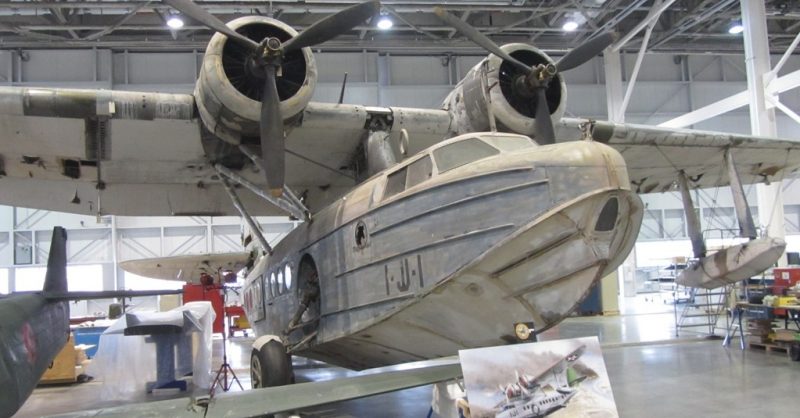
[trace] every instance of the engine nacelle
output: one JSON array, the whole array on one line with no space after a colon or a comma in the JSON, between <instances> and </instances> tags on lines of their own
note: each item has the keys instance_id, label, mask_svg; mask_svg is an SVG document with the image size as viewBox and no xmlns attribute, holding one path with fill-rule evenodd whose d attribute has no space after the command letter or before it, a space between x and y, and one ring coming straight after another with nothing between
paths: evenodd
<instances>
[{"instance_id":1,"label":"engine nacelle","mask_svg":"<svg viewBox=\"0 0 800 418\"><path fill-rule=\"evenodd\" d=\"M250 73L245 64L247 49L235 42L229 42L225 35L216 32L207 46L195 92L196 103L203 123L208 130L220 138L235 145L240 143L243 137L259 137L260 103L264 79ZM311 99L317 81L317 70L310 47L286 53L276 85L281 102L280 107L284 120L288 120L300 113ZM261 16L249 16L233 20L227 24L238 32L258 42L268 36L276 37L284 43L298 34L293 28L277 20Z\"/></svg>"},{"instance_id":2,"label":"engine nacelle","mask_svg":"<svg viewBox=\"0 0 800 418\"><path fill-rule=\"evenodd\" d=\"M471 69L445 100L443 106L453 114L458 134L479 131L488 131L490 127L490 112L489 103L499 130L532 136L535 132L536 97L515 88L515 79L522 74L517 67L492 54ZM548 85L546 92L551 118L555 127L564 114L566 103L566 88L562 75L556 74ZM530 65L553 63L552 59L540 50L527 44L516 43L504 45L501 48L515 58ZM490 92L487 96L487 85Z\"/></svg>"}]
</instances>

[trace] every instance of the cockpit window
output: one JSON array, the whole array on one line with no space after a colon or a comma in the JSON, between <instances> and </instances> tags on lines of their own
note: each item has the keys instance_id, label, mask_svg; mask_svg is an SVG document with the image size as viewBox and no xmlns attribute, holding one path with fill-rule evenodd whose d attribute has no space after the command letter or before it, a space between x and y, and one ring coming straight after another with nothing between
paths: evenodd
<instances>
[{"instance_id":1,"label":"cockpit window","mask_svg":"<svg viewBox=\"0 0 800 418\"><path fill-rule=\"evenodd\" d=\"M410 188L432 177L432 164L430 156L426 155L408 166L408 170L406 184L406 188Z\"/></svg>"},{"instance_id":2,"label":"cockpit window","mask_svg":"<svg viewBox=\"0 0 800 418\"><path fill-rule=\"evenodd\" d=\"M407 166L406 166L388 175L384 194L383 198L385 199L400 192L404 190L405 183L406 179Z\"/></svg>"},{"instance_id":3,"label":"cockpit window","mask_svg":"<svg viewBox=\"0 0 800 418\"><path fill-rule=\"evenodd\" d=\"M505 152L511 152L523 149L535 147L535 145L530 138L519 136L486 136L481 138L491 145Z\"/></svg>"},{"instance_id":4,"label":"cockpit window","mask_svg":"<svg viewBox=\"0 0 800 418\"><path fill-rule=\"evenodd\" d=\"M497 149L482 141L476 138L472 138L446 145L433 151L433 155L436 161L439 174L467 164L499 153Z\"/></svg>"}]
</instances>

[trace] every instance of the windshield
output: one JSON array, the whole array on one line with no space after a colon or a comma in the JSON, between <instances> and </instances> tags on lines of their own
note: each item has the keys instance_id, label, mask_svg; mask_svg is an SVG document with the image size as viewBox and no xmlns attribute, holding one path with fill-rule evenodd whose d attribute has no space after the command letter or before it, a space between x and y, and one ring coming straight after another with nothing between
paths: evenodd
<instances>
[{"instance_id":1,"label":"windshield","mask_svg":"<svg viewBox=\"0 0 800 418\"><path fill-rule=\"evenodd\" d=\"M465 140L452 143L444 146L433 151L433 156L436 162L439 174L467 164L500 153L497 149L482 141L476 138L470 138Z\"/></svg>"},{"instance_id":2,"label":"windshield","mask_svg":"<svg viewBox=\"0 0 800 418\"><path fill-rule=\"evenodd\" d=\"M494 135L492 136L486 136L481 138L486 142L504 152L511 152L534 147L535 143L529 138L521 136L500 136Z\"/></svg>"}]
</instances>

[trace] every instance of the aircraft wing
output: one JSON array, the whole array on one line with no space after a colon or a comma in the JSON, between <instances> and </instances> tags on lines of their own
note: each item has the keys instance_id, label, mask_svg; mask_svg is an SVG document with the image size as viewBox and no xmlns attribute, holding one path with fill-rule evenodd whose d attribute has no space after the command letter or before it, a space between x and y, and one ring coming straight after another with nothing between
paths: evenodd
<instances>
[{"instance_id":1,"label":"aircraft wing","mask_svg":"<svg viewBox=\"0 0 800 418\"><path fill-rule=\"evenodd\" d=\"M549 367L537 375L533 380L541 386L544 386L547 381L551 380L551 376L555 375L553 378L556 382L560 384L562 380L566 380L565 376L559 375L564 372L568 366L575 362L586 350L586 345L582 345L557 361L556 361Z\"/></svg>"},{"instance_id":2,"label":"aircraft wing","mask_svg":"<svg viewBox=\"0 0 800 418\"><path fill-rule=\"evenodd\" d=\"M632 185L638 193L662 192L672 190L680 170L684 170L691 180L691 187L700 188L727 186L729 182L724 159L725 150L731 147L740 178L744 184L777 181L800 169L800 142L788 140L727 133L665 128L645 125L625 124L581 119L563 118L559 131L559 140L574 140L583 137L580 127L584 124L590 125L592 139L608 144L618 150L625 158Z\"/></svg>"},{"instance_id":3,"label":"aircraft wing","mask_svg":"<svg viewBox=\"0 0 800 418\"><path fill-rule=\"evenodd\" d=\"M202 131L193 95L100 90L0 87L0 191L0 204L37 208L84 214L149 215L238 215L209 160L214 159L259 186L265 185L264 176L244 156L231 157L230 151L236 148ZM449 116L445 111L401 108L371 108L357 105L313 103L308 104L298 119L287 127L286 150L286 182L293 190L306 198L306 203L312 211L319 210L356 184L352 168L372 114L388 114L393 122L389 132L396 138L404 128L409 134L409 152L413 153L444 138L449 128ZM245 191L238 194L252 215L280 215L285 213Z\"/></svg>"},{"instance_id":4,"label":"aircraft wing","mask_svg":"<svg viewBox=\"0 0 800 418\"><path fill-rule=\"evenodd\" d=\"M411 388L457 378L463 375L457 356L446 360L422 367L409 363L409 369L368 373L364 372L358 376L337 379L328 381L301 383L277 387L255 389L241 392L231 392L215 396L210 402L200 402L186 398L135 404L60 415L56 417L147 417L160 416L183 417L248 417L292 411L303 408L370 396L403 389Z\"/></svg>"},{"instance_id":5,"label":"aircraft wing","mask_svg":"<svg viewBox=\"0 0 800 418\"><path fill-rule=\"evenodd\" d=\"M230 271L237 272L245 267L251 259L249 252L237 252L235 253L201 254L130 260L119 263L120 267L126 271L140 276L158 279L199 283L200 273L206 273L216 278L219 271Z\"/></svg>"}]
</instances>

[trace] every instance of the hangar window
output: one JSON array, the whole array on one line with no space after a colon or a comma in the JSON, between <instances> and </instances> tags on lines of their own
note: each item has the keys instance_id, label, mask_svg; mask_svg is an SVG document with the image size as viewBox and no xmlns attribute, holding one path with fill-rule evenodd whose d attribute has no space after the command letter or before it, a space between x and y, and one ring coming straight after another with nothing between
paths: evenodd
<instances>
[{"instance_id":1,"label":"hangar window","mask_svg":"<svg viewBox=\"0 0 800 418\"><path fill-rule=\"evenodd\" d=\"M386 186L384 194L384 199L394 195L404 190L406 177L407 167L403 167L397 171L388 175Z\"/></svg>"},{"instance_id":2,"label":"hangar window","mask_svg":"<svg viewBox=\"0 0 800 418\"><path fill-rule=\"evenodd\" d=\"M470 163L500 153L497 149L482 141L476 138L472 138L446 145L433 151L433 155L436 161L439 172L439 174Z\"/></svg>"},{"instance_id":3,"label":"hangar window","mask_svg":"<svg viewBox=\"0 0 800 418\"><path fill-rule=\"evenodd\" d=\"M408 165L408 170L406 184L406 188L410 188L432 177L432 164L430 156L427 155Z\"/></svg>"},{"instance_id":4,"label":"hangar window","mask_svg":"<svg viewBox=\"0 0 800 418\"><path fill-rule=\"evenodd\" d=\"M533 141L529 138L521 136L498 136L488 136L482 137L483 140L498 149L505 152L511 152L534 147Z\"/></svg>"}]
</instances>

